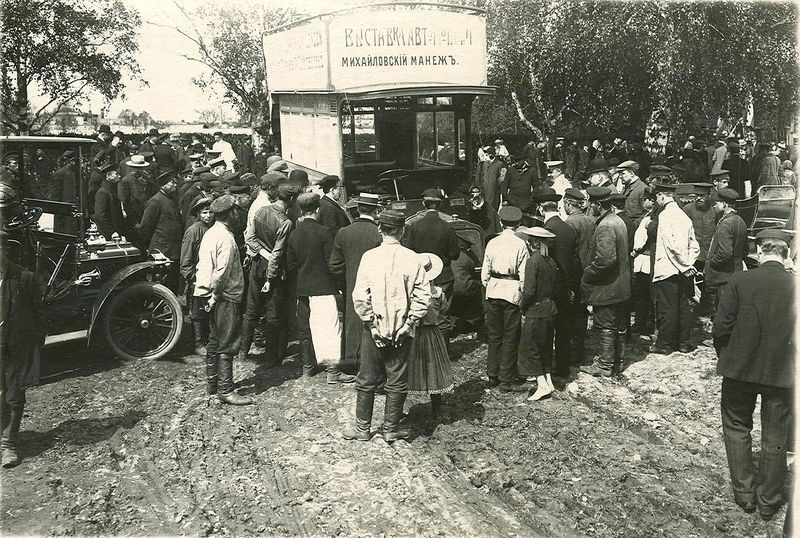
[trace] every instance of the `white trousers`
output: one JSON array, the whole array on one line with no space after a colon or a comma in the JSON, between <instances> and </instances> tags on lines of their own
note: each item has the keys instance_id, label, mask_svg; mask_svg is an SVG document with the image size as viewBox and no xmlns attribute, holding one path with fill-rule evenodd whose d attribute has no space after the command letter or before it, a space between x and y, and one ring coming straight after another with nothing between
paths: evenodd
<instances>
[{"instance_id":1,"label":"white trousers","mask_svg":"<svg viewBox=\"0 0 800 538\"><path fill-rule=\"evenodd\" d=\"M341 350L342 328L339 317L335 296L331 295L308 297L310 314L309 323L314 350L318 364L330 366L338 366L341 358Z\"/></svg>"}]
</instances>

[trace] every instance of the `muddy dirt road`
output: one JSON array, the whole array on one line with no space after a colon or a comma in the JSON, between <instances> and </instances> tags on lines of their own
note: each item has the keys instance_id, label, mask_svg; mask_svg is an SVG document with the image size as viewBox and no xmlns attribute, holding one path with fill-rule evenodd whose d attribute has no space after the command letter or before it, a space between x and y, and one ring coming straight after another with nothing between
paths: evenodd
<instances>
[{"instance_id":1,"label":"muddy dirt road","mask_svg":"<svg viewBox=\"0 0 800 538\"><path fill-rule=\"evenodd\" d=\"M713 349L701 346L692 355L646 355L647 340L632 345L631 364L620 378L600 381L578 373L549 400L530 405L519 395L500 394L483 380L486 345L462 336L454 345L455 393L449 397L450 419L439 426L429 420L430 404L422 397L409 397L406 407L414 438L389 446L379 437L368 443L344 442L338 433L352 419L355 397L352 387L326 385L324 375L302 380L298 364L266 368L251 362L235 364L240 392L256 397L256 406L233 408L205 396L202 362L190 355L165 361L121 363L97 354L86 356L80 347L49 352L47 383L30 391L21 436L22 466L2 472L2 513L0 531L4 534L255 535L642 536L775 536L783 521L783 510L769 524L736 508L730 491L718 412L720 380L715 374ZM382 421L382 397L377 398L373 427ZM698 330L697 342L708 337Z\"/></svg>"}]
</instances>

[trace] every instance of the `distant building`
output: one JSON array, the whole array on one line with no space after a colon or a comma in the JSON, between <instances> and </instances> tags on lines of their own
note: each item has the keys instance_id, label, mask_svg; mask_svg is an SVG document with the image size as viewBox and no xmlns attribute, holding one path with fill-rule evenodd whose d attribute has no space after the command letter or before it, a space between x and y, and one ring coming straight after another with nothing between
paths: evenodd
<instances>
[{"instance_id":1,"label":"distant building","mask_svg":"<svg viewBox=\"0 0 800 538\"><path fill-rule=\"evenodd\" d=\"M99 126L101 117L99 115L91 112L83 112L76 108L65 106L54 115L46 124L47 130L51 133L69 133L88 134L96 132Z\"/></svg>"}]
</instances>

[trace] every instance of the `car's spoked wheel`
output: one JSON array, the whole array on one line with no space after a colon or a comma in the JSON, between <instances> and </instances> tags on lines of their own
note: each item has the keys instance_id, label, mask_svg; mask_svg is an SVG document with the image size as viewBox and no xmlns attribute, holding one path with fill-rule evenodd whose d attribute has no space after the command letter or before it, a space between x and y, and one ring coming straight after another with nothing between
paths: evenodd
<instances>
[{"instance_id":1,"label":"car's spoked wheel","mask_svg":"<svg viewBox=\"0 0 800 538\"><path fill-rule=\"evenodd\" d=\"M150 282L138 282L123 289L112 298L105 310L103 321L103 329L107 340L115 353L124 359L157 359L167 354L179 340L183 322L182 310L174 294L163 285Z\"/></svg>"}]
</instances>

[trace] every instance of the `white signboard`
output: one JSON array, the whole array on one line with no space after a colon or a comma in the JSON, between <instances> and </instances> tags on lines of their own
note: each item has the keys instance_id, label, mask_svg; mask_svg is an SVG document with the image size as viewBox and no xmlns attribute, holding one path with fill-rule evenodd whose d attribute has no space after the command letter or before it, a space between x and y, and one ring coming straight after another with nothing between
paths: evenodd
<instances>
[{"instance_id":1,"label":"white signboard","mask_svg":"<svg viewBox=\"0 0 800 538\"><path fill-rule=\"evenodd\" d=\"M375 90L386 88L453 85L486 86L486 40L485 19L479 15L424 9L390 9L335 15L315 20L283 32L265 36L264 44L270 91L330 91L339 93Z\"/></svg>"}]
</instances>

